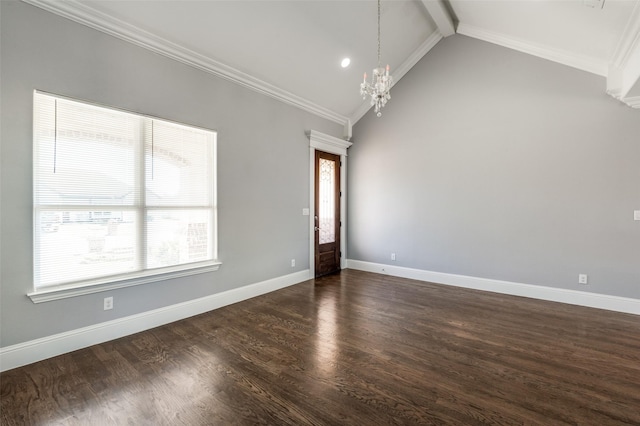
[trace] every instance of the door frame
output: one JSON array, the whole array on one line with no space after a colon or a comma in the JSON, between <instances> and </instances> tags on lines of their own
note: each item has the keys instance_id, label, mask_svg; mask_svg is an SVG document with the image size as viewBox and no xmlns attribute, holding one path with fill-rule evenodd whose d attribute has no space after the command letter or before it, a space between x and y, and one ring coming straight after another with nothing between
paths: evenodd
<instances>
[{"instance_id":1,"label":"door frame","mask_svg":"<svg viewBox=\"0 0 640 426\"><path fill-rule=\"evenodd\" d=\"M346 184L347 174L347 150L353 143L316 131L312 130L307 133L310 143L310 169L309 230L309 251L310 279L315 278L315 223L314 219L315 205L315 154L317 150L339 155L341 163L340 172L340 189L341 193L340 202L340 214L342 225L340 228L340 266L343 270L346 266L346 240L347 218L346 214L347 196Z\"/></svg>"}]
</instances>

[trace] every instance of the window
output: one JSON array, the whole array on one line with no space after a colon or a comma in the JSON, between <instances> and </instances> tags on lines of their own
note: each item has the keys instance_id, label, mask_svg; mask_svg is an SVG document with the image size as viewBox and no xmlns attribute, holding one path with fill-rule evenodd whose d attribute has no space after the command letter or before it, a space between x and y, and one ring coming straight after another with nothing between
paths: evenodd
<instances>
[{"instance_id":1,"label":"window","mask_svg":"<svg viewBox=\"0 0 640 426\"><path fill-rule=\"evenodd\" d=\"M33 294L58 292L70 289L89 288L89 292L217 269L216 173L215 169L216 139L215 132L36 92L34 96L34 290Z\"/></svg>"}]
</instances>

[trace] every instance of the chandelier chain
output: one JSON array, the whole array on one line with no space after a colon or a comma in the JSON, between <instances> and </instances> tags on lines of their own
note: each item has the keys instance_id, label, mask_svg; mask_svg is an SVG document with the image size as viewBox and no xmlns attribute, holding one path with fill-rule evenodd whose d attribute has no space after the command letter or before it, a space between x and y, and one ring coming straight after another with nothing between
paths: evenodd
<instances>
[{"instance_id":1,"label":"chandelier chain","mask_svg":"<svg viewBox=\"0 0 640 426\"><path fill-rule=\"evenodd\" d=\"M382 66L381 65L381 27L380 23L381 17L381 0L378 0L377 19L378 30L377 37L378 46L377 47L377 51L378 67Z\"/></svg>"}]
</instances>

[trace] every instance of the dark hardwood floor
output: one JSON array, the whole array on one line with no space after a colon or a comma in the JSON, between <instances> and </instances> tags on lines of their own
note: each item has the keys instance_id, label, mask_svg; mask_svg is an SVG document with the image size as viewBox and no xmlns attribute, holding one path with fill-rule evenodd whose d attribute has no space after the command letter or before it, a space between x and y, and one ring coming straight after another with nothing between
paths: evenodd
<instances>
[{"instance_id":1,"label":"dark hardwood floor","mask_svg":"<svg viewBox=\"0 0 640 426\"><path fill-rule=\"evenodd\" d=\"M264 424L371 425L394 424L610 425L627 424L640 425L640 316L618 313L438 285L345 269L341 274L317 279L182 321L5 372L1 376L1 425L245 425Z\"/></svg>"}]
</instances>

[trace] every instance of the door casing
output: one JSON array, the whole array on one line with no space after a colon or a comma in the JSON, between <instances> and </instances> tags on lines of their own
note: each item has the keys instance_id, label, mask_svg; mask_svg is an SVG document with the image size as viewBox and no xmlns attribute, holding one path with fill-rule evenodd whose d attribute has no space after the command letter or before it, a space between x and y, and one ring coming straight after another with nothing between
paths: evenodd
<instances>
[{"instance_id":1,"label":"door casing","mask_svg":"<svg viewBox=\"0 0 640 426\"><path fill-rule=\"evenodd\" d=\"M310 143L310 154L309 158L310 166L310 190L309 209L310 213L309 218L309 255L310 279L315 277L315 222L313 213L315 210L315 151L319 150L334 154L339 155L342 165L340 168L340 190L342 194L340 198L340 213L342 224L340 231L340 250L341 252L340 265L343 270L346 266L346 247L347 213L346 209L347 201L347 191L346 187L347 171L347 150L353 143L312 130L307 133Z\"/></svg>"}]
</instances>

